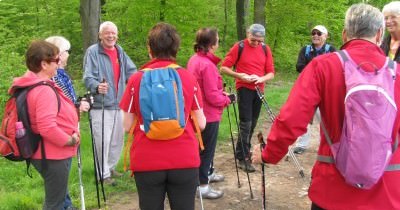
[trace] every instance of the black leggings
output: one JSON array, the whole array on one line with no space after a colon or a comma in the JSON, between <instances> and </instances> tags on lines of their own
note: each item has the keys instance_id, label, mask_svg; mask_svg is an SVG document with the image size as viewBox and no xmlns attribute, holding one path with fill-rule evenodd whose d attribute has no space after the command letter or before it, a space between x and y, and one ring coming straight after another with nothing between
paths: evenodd
<instances>
[{"instance_id":1,"label":"black leggings","mask_svg":"<svg viewBox=\"0 0 400 210\"><path fill-rule=\"evenodd\" d=\"M165 194L167 193L171 209L172 210L194 210L195 205L194 204L196 191L199 181L199 172L197 167L192 169L183 169L169 170L146 172L135 172L134 175L138 192L140 209L143 210L164 210L164 206Z\"/></svg>"}]
</instances>

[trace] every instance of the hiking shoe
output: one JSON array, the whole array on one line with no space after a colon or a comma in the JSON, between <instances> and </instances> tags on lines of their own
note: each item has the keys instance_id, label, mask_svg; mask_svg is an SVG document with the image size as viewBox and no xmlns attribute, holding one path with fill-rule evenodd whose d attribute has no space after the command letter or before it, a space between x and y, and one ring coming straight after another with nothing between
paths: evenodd
<instances>
[{"instance_id":1,"label":"hiking shoe","mask_svg":"<svg viewBox=\"0 0 400 210\"><path fill-rule=\"evenodd\" d=\"M221 191L213 189L209 186L207 186L207 188L203 191L204 190L200 188L200 193L202 197L202 199L217 199L222 197L224 193L222 192L224 191Z\"/></svg>"},{"instance_id":2,"label":"hiking shoe","mask_svg":"<svg viewBox=\"0 0 400 210\"><path fill-rule=\"evenodd\" d=\"M80 210L78 208L73 206L70 206L65 209L66 210Z\"/></svg>"},{"instance_id":3,"label":"hiking shoe","mask_svg":"<svg viewBox=\"0 0 400 210\"><path fill-rule=\"evenodd\" d=\"M224 181L224 176L221 174L216 174L215 172L213 173L212 174L208 176L209 182L210 183L216 182L220 182Z\"/></svg>"},{"instance_id":4,"label":"hiking shoe","mask_svg":"<svg viewBox=\"0 0 400 210\"><path fill-rule=\"evenodd\" d=\"M123 173L120 173L115 170L111 170L110 173L111 171L111 176L116 178L117 177L122 177L123 175Z\"/></svg>"},{"instance_id":5,"label":"hiking shoe","mask_svg":"<svg viewBox=\"0 0 400 210\"><path fill-rule=\"evenodd\" d=\"M116 186L117 184L114 179L113 179L110 177L106 178L103 180L103 183L107 185Z\"/></svg>"},{"instance_id":6,"label":"hiking shoe","mask_svg":"<svg viewBox=\"0 0 400 210\"><path fill-rule=\"evenodd\" d=\"M252 162L241 160L240 159L238 166L241 169L246 172L250 173L255 172L255 168L254 167L251 163Z\"/></svg>"},{"instance_id":7,"label":"hiking shoe","mask_svg":"<svg viewBox=\"0 0 400 210\"><path fill-rule=\"evenodd\" d=\"M295 147L293 150L294 153L297 154L301 154L305 152L307 150L305 148L299 147Z\"/></svg>"}]
</instances>

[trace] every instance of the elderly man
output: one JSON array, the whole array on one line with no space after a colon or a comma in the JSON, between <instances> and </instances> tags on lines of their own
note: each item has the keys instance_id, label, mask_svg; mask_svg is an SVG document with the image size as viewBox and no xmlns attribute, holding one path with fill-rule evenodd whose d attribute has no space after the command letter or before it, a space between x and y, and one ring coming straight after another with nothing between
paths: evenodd
<instances>
[{"instance_id":1,"label":"elderly man","mask_svg":"<svg viewBox=\"0 0 400 210\"><path fill-rule=\"evenodd\" d=\"M252 158L254 164L263 162L275 164L281 160L287 153L289 145L293 143L299 135L305 132L308 123L311 119L316 108L320 108L323 124L333 143L338 142L342 133L345 110L344 102L346 91L343 65L338 54L333 53L322 55L310 62L295 83L286 103L282 108L273 125L267 139L267 144L261 154L259 145L254 147ZM334 164L318 159L313 167L311 184L308 194L312 202L312 209L400 209L400 191L399 186L400 175L399 171L386 171L377 183L370 189L361 189L346 183L344 178ZM353 5L346 11L345 24L342 35L344 44L341 49L346 50L350 58L357 64L366 62L371 65L363 65L360 71L373 72L387 65L387 58L379 46L383 38L384 26L384 16L377 8L362 3ZM317 156L332 156L332 152L323 131L321 135L321 140ZM399 131L400 123L400 116L398 112L391 134L391 139L394 143ZM390 164L400 164L400 153L398 148L391 159ZM400 80L394 80L395 90L400 90ZM400 95L396 94L394 100L398 107L400 103ZM398 78L400 69L397 65L396 73Z\"/></svg>"},{"instance_id":2,"label":"elderly man","mask_svg":"<svg viewBox=\"0 0 400 210\"><path fill-rule=\"evenodd\" d=\"M124 51L117 43L118 37L118 30L116 25L110 21L106 21L99 26L99 36L100 42L89 47L85 53L83 65L85 71L83 78L87 89L93 93L98 93L95 95L93 107L90 113L92 118L92 122L93 136L96 143L96 150L99 157L99 163L102 168L102 171L99 177L103 179L104 183L113 185L115 183L111 176L121 176L115 169L121 154L123 146L123 138L122 113L119 107L119 103L125 88L126 83L129 78L136 70L136 66Z\"/></svg>"},{"instance_id":3,"label":"elderly man","mask_svg":"<svg viewBox=\"0 0 400 210\"><path fill-rule=\"evenodd\" d=\"M321 25L316 25L311 31L311 44L305 46L300 50L296 66L296 70L301 73L307 64L314 58L320 55L336 51L336 50L332 45L326 44L326 40L328 36L328 31L325 26ZM310 134L310 125L309 125L306 133L299 137L297 141L296 146L294 149L294 153L301 154L306 151L309 144ZM315 113L318 114L319 110Z\"/></svg>"},{"instance_id":4,"label":"elderly man","mask_svg":"<svg viewBox=\"0 0 400 210\"><path fill-rule=\"evenodd\" d=\"M252 24L247 31L247 38L237 43L231 48L222 64L221 71L223 73L233 77L236 79L236 88L238 96L238 104L240 124L240 131L236 148L236 157L239 161L239 167L243 170L249 172L254 172L255 168L251 164L249 153L251 146L251 138L259 116L262 104L255 89L257 85L261 91L264 91L264 83L274 78L274 67L272 53L269 47L264 44L265 30L264 26L257 24ZM235 67L236 72L231 68Z\"/></svg>"}]
</instances>

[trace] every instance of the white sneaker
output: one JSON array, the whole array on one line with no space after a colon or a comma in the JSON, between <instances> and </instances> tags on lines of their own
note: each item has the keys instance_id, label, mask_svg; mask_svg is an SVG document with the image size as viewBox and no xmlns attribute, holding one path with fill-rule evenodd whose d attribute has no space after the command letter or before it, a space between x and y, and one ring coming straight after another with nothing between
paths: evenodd
<instances>
[{"instance_id":1,"label":"white sneaker","mask_svg":"<svg viewBox=\"0 0 400 210\"><path fill-rule=\"evenodd\" d=\"M224 181L224 176L221 174L216 174L214 171L212 174L208 176L209 182L210 183L216 182L220 182Z\"/></svg>"},{"instance_id":2,"label":"white sneaker","mask_svg":"<svg viewBox=\"0 0 400 210\"><path fill-rule=\"evenodd\" d=\"M207 187L200 187L200 192L203 199L217 199L222 197L224 193L223 192L223 191L216 190L212 189L208 184Z\"/></svg>"}]
</instances>

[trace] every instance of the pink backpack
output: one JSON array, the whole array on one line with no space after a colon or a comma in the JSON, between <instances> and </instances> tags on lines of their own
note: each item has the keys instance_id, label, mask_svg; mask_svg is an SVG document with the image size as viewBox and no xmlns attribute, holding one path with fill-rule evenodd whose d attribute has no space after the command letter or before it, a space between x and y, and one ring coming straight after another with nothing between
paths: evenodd
<instances>
[{"instance_id":1,"label":"pink backpack","mask_svg":"<svg viewBox=\"0 0 400 210\"><path fill-rule=\"evenodd\" d=\"M342 63L344 71L346 88L345 105L345 113L341 137L339 141L333 144L322 121L321 126L333 154L333 158L319 155L318 160L322 162L334 163L339 171L342 175L347 183L360 189L370 189L377 183L385 171L394 170L399 170L399 165L388 165L391 159L392 153L396 148L398 143L397 138L392 149L392 132L397 110L394 98L394 85L396 77L395 71L396 65L393 61L388 58L385 64L381 69L377 69L373 72L367 72L362 69L363 65L375 65L369 62L357 64L352 60L346 50L336 52Z\"/></svg>"}]
</instances>

